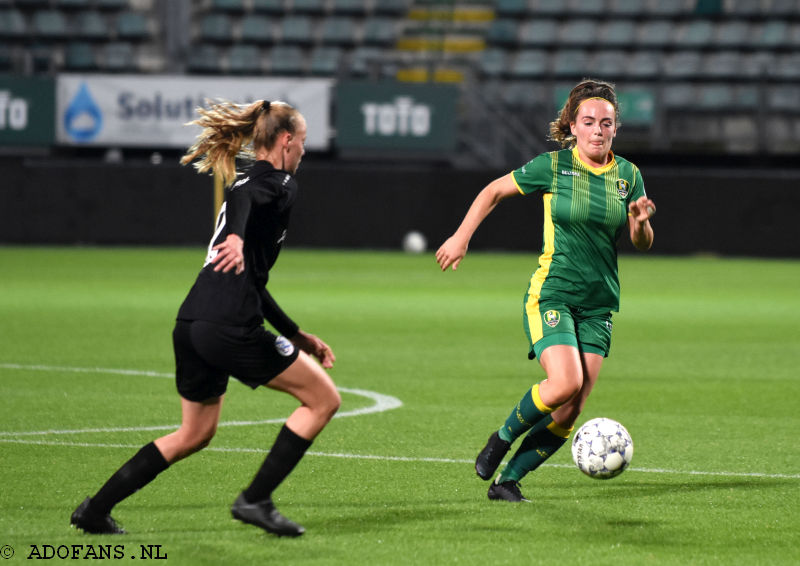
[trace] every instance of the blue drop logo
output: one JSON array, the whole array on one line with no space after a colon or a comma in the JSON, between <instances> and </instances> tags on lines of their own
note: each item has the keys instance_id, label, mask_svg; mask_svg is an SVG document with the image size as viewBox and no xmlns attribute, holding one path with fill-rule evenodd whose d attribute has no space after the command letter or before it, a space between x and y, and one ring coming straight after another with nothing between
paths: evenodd
<instances>
[{"instance_id":1,"label":"blue drop logo","mask_svg":"<svg viewBox=\"0 0 800 566\"><path fill-rule=\"evenodd\" d=\"M90 141L101 131L103 119L101 111L89 92L88 86L86 82L82 82L77 93L69 105L64 116L64 127L69 136L77 141L84 142Z\"/></svg>"}]
</instances>

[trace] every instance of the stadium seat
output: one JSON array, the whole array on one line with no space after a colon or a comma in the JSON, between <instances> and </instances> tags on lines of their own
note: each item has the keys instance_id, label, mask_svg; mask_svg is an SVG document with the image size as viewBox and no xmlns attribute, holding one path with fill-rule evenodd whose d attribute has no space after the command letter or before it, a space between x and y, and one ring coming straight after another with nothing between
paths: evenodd
<instances>
[{"instance_id":1,"label":"stadium seat","mask_svg":"<svg viewBox=\"0 0 800 566\"><path fill-rule=\"evenodd\" d=\"M683 0L656 0L651 2L646 3L648 13L652 16L663 17L675 17L688 11L687 3Z\"/></svg>"},{"instance_id":2,"label":"stadium seat","mask_svg":"<svg viewBox=\"0 0 800 566\"><path fill-rule=\"evenodd\" d=\"M159 44L148 42L137 46L137 52L136 61L139 72L146 73L165 73L167 66L167 60L163 49Z\"/></svg>"},{"instance_id":3,"label":"stadium seat","mask_svg":"<svg viewBox=\"0 0 800 566\"><path fill-rule=\"evenodd\" d=\"M629 57L626 71L626 75L633 80L647 80L657 78L662 70L662 58L659 53L652 51L636 51Z\"/></svg>"},{"instance_id":4,"label":"stadium seat","mask_svg":"<svg viewBox=\"0 0 800 566\"><path fill-rule=\"evenodd\" d=\"M363 43L367 45L375 45L388 46L394 43L398 34L398 28L397 21L391 17L369 17L364 24Z\"/></svg>"},{"instance_id":5,"label":"stadium seat","mask_svg":"<svg viewBox=\"0 0 800 566\"><path fill-rule=\"evenodd\" d=\"M187 62L187 70L192 73L213 74L224 72L220 61L222 60L220 50L216 45L208 44L200 44L192 47L188 53Z\"/></svg>"},{"instance_id":6,"label":"stadium seat","mask_svg":"<svg viewBox=\"0 0 800 566\"><path fill-rule=\"evenodd\" d=\"M291 5L294 12L312 15L321 15L326 11L325 2L324 0L293 0Z\"/></svg>"},{"instance_id":7,"label":"stadium seat","mask_svg":"<svg viewBox=\"0 0 800 566\"><path fill-rule=\"evenodd\" d=\"M567 4L564 0L534 0L534 2L530 13L537 14L543 14L549 16L561 16L569 13L569 8Z\"/></svg>"},{"instance_id":8,"label":"stadium seat","mask_svg":"<svg viewBox=\"0 0 800 566\"><path fill-rule=\"evenodd\" d=\"M739 70L740 77L749 80L761 82L766 80L774 60L774 56L772 52L761 52L747 53L742 56L741 63Z\"/></svg>"},{"instance_id":9,"label":"stadium seat","mask_svg":"<svg viewBox=\"0 0 800 566\"><path fill-rule=\"evenodd\" d=\"M697 89L697 98L695 102L696 106L709 111L731 111L735 105L734 89L730 85L720 84L706 84L704 85L699 85Z\"/></svg>"},{"instance_id":10,"label":"stadium seat","mask_svg":"<svg viewBox=\"0 0 800 566\"><path fill-rule=\"evenodd\" d=\"M374 65L379 66L382 59L383 52L380 48L368 46L359 46L354 49L350 55L348 68L350 76L359 77L364 77L370 75Z\"/></svg>"},{"instance_id":11,"label":"stadium seat","mask_svg":"<svg viewBox=\"0 0 800 566\"><path fill-rule=\"evenodd\" d=\"M772 0L769 7L769 15L773 17L776 16L796 16L798 8L797 0Z\"/></svg>"},{"instance_id":12,"label":"stadium seat","mask_svg":"<svg viewBox=\"0 0 800 566\"><path fill-rule=\"evenodd\" d=\"M263 72L261 64L261 56L259 48L254 45L235 45L230 48L228 55L228 71L233 74L257 75Z\"/></svg>"},{"instance_id":13,"label":"stadium seat","mask_svg":"<svg viewBox=\"0 0 800 566\"><path fill-rule=\"evenodd\" d=\"M636 44L642 47L655 48L663 48L671 46L674 40L673 37L674 24L670 21L666 20L650 20L640 23L636 40Z\"/></svg>"},{"instance_id":14,"label":"stadium seat","mask_svg":"<svg viewBox=\"0 0 800 566\"><path fill-rule=\"evenodd\" d=\"M484 50L480 55L479 62L479 71L483 77L501 77L506 74L508 62L508 54L506 50L496 47L492 47Z\"/></svg>"},{"instance_id":15,"label":"stadium seat","mask_svg":"<svg viewBox=\"0 0 800 566\"><path fill-rule=\"evenodd\" d=\"M522 17L526 15L528 11L528 0L496 0L495 7L496 14L501 17Z\"/></svg>"},{"instance_id":16,"label":"stadium seat","mask_svg":"<svg viewBox=\"0 0 800 566\"><path fill-rule=\"evenodd\" d=\"M596 53L590 65L592 72L598 76L612 80L616 80L620 77L624 76L626 72L628 60L626 52L621 50L604 50Z\"/></svg>"},{"instance_id":17,"label":"stadium seat","mask_svg":"<svg viewBox=\"0 0 800 566\"><path fill-rule=\"evenodd\" d=\"M580 78L590 73L589 60L587 52L581 49L562 49L555 52L552 64L552 74L559 78L568 77Z\"/></svg>"},{"instance_id":18,"label":"stadium seat","mask_svg":"<svg viewBox=\"0 0 800 566\"><path fill-rule=\"evenodd\" d=\"M800 22L794 22L790 27L788 31L787 38L787 46L789 49L796 50L800 49Z\"/></svg>"},{"instance_id":19,"label":"stadium seat","mask_svg":"<svg viewBox=\"0 0 800 566\"><path fill-rule=\"evenodd\" d=\"M203 16L200 23L200 28L199 39L206 42L227 43L231 43L233 38L232 23L229 15L221 13L211 13Z\"/></svg>"},{"instance_id":20,"label":"stadium seat","mask_svg":"<svg viewBox=\"0 0 800 566\"><path fill-rule=\"evenodd\" d=\"M280 25L282 42L291 44L308 45L313 42L312 26L312 22L310 18L306 16L287 16L282 20Z\"/></svg>"},{"instance_id":21,"label":"stadium seat","mask_svg":"<svg viewBox=\"0 0 800 566\"><path fill-rule=\"evenodd\" d=\"M60 50L50 42L45 43L35 42L27 48L34 73L51 73L55 71L56 65L56 60L59 58Z\"/></svg>"},{"instance_id":22,"label":"stadium seat","mask_svg":"<svg viewBox=\"0 0 800 566\"><path fill-rule=\"evenodd\" d=\"M491 45L514 46L518 44L518 21L511 19L495 19L489 26L486 35L487 43Z\"/></svg>"},{"instance_id":23,"label":"stadium seat","mask_svg":"<svg viewBox=\"0 0 800 566\"><path fill-rule=\"evenodd\" d=\"M126 9L130 7L130 0L94 0L94 6L99 9L102 10L116 11Z\"/></svg>"},{"instance_id":24,"label":"stadium seat","mask_svg":"<svg viewBox=\"0 0 800 566\"><path fill-rule=\"evenodd\" d=\"M245 0L210 0L210 7L211 11L232 13L233 14L239 14L244 12L246 8Z\"/></svg>"},{"instance_id":25,"label":"stadium seat","mask_svg":"<svg viewBox=\"0 0 800 566\"><path fill-rule=\"evenodd\" d=\"M635 39L636 33L636 25L634 21L622 19L608 21L597 36L597 40L600 45L610 47L626 47L632 45Z\"/></svg>"},{"instance_id":26,"label":"stadium seat","mask_svg":"<svg viewBox=\"0 0 800 566\"><path fill-rule=\"evenodd\" d=\"M352 46L357 42L357 27L354 21L347 17L336 16L323 19L319 34L320 39L323 44L329 45Z\"/></svg>"},{"instance_id":27,"label":"stadium seat","mask_svg":"<svg viewBox=\"0 0 800 566\"><path fill-rule=\"evenodd\" d=\"M281 14L285 13L284 0L252 0L253 4L253 11L256 13Z\"/></svg>"},{"instance_id":28,"label":"stadium seat","mask_svg":"<svg viewBox=\"0 0 800 566\"><path fill-rule=\"evenodd\" d=\"M609 11L612 17L622 16L625 17L635 17L639 16L644 12L645 4L642 0L609 0Z\"/></svg>"},{"instance_id":29,"label":"stadium seat","mask_svg":"<svg viewBox=\"0 0 800 566\"><path fill-rule=\"evenodd\" d=\"M780 20L768 20L763 23L754 35L753 41L756 48L775 49L781 47L787 41L789 28L787 22Z\"/></svg>"},{"instance_id":30,"label":"stadium seat","mask_svg":"<svg viewBox=\"0 0 800 566\"><path fill-rule=\"evenodd\" d=\"M766 98L767 108L770 110L777 110L783 112L799 113L800 109L796 101L800 100L800 85L773 85L768 88Z\"/></svg>"},{"instance_id":31,"label":"stadium seat","mask_svg":"<svg viewBox=\"0 0 800 566\"><path fill-rule=\"evenodd\" d=\"M399 17L405 15L408 11L410 6L411 0L380 0L375 3L374 10L376 14L390 15Z\"/></svg>"},{"instance_id":32,"label":"stadium seat","mask_svg":"<svg viewBox=\"0 0 800 566\"><path fill-rule=\"evenodd\" d=\"M762 0L728 0L725 4L725 10L726 12L735 16L752 17L761 14L764 10L764 8Z\"/></svg>"},{"instance_id":33,"label":"stadium seat","mask_svg":"<svg viewBox=\"0 0 800 566\"><path fill-rule=\"evenodd\" d=\"M596 21L582 18L570 19L561 25L558 34L558 41L560 46L569 45L576 45L585 46L593 44L596 39L598 25Z\"/></svg>"},{"instance_id":34,"label":"stadium seat","mask_svg":"<svg viewBox=\"0 0 800 566\"><path fill-rule=\"evenodd\" d=\"M519 42L522 47L537 46L549 46L555 43L557 39L558 25L556 21L551 19L537 19L527 21L521 25L519 33Z\"/></svg>"},{"instance_id":35,"label":"stadium seat","mask_svg":"<svg viewBox=\"0 0 800 566\"><path fill-rule=\"evenodd\" d=\"M523 49L518 51L509 66L509 73L511 77L516 79L539 78L547 74L548 70L549 55L546 51L535 49Z\"/></svg>"},{"instance_id":36,"label":"stadium seat","mask_svg":"<svg viewBox=\"0 0 800 566\"><path fill-rule=\"evenodd\" d=\"M91 0L55 0L55 8L63 10L85 10L91 8Z\"/></svg>"},{"instance_id":37,"label":"stadium seat","mask_svg":"<svg viewBox=\"0 0 800 566\"><path fill-rule=\"evenodd\" d=\"M506 104L512 108L522 110L528 110L534 108L540 108L544 103L547 98L547 92L537 81L520 81L519 80L505 82L500 92L500 97Z\"/></svg>"},{"instance_id":38,"label":"stadium seat","mask_svg":"<svg viewBox=\"0 0 800 566\"><path fill-rule=\"evenodd\" d=\"M679 28L677 36L677 43L682 47L686 47L701 48L707 46L711 41L714 30L714 26L712 22L707 20L693 20L688 22Z\"/></svg>"},{"instance_id":39,"label":"stadium seat","mask_svg":"<svg viewBox=\"0 0 800 566\"><path fill-rule=\"evenodd\" d=\"M339 15L364 16L368 9L366 0L332 0L331 5L332 14Z\"/></svg>"},{"instance_id":40,"label":"stadium seat","mask_svg":"<svg viewBox=\"0 0 800 566\"><path fill-rule=\"evenodd\" d=\"M65 16L62 12L55 10L42 10L34 13L32 20L32 31L34 36L41 40L58 40L63 39L71 35L68 29L67 20Z\"/></svg>"},{"instance_id":41,"label":"stadium seat","mask_svg":"<svg viewBox=\"0 0 800 566\"><path fill-rule=\"evenodd\" d=\"M797 81L800 77L800 52L793 51L793 52L779 54L775 57L773 66L770 73L773 78L785 81Z\"/></svg>"},{"instance_id":42,"label":"stadium seat","mask_svg":"<svg viewBox=\"0 0 800 566\"><path fill-rule=\"evenodd\" d=\"M98 70L97 58L93 47L90 43L84 42L74 42L67 44L65 49L64 64L64 68L69 71L76 71L80 72L93 71Z\"/></svg>"},{"instance_id":43,"label":"stadium seat","mask_svg":"<svg viewBox=\"0 0 800 566\"><path fill-rule=\"evenodd\" d=\"M606 11L605 0L567 0L567 5L569 9L575 17L596 16L604 16Z\"/></svg>"},{"instance_id":44,"label":"stadium seat","mask_svg":"<svg viewBox=\"0 0 800 566\"><path fill-rule=\"evenodd\" d=\"M109 28L108 23L102 14L93 10L88 11L82 11L76 14L74 20L75 35L76 39L95 41L103 41L108 39L109 35Z\"/></svg>"},{"instance_id":45,"label":"stadium seat","mask_svg":"<svg viewBox=\"0 0 800 566\"><path fill-rule=\"evenodd\" d=\"M697 78L701 73L701 54L697 51L678 51L665 56L664 61L664 73L667 78L674 79L690 79Z\"/></svg>"},{"instance_id":46,"label":"stadium seat","mask_svg":"<svg viewBox=\"0 0 800 566\"><path fill-rule=\"evenodd\" d=\"M265 15L259 14L252 14L241 19L240 38L243 43L268 44L274 42L275 38L275 27L271 18Z\"/></svg>"},{"instance_id":47,"label":"stadium seat","mask_svg":"<svg viewBox=\"0 0 800 566\"><path fill-rule=\"evenodd\" d=\"M696 95L694 86L688 83L678 83L665 85L662 91L662 104L668 108L689 108L693 106L696 99Z\"/></svg>"},{"instance_id":48,"label":"stadium seat","mask_svg":"<svg viewBox=\"0 0 800 566\"><path fill-rule=\"evenodd\" d=\"M18 39L25 38L28 33L28 27L24 15L19 10L13 9L0 11L0 38L7 39Z\"/></svg>"},{"instance_id":49,"label":"stadium seat","mask_svg":"<svg viewBox=\"0 0 800 566\"><path fill-rule=\"evenodd\" d=\"M748 38L752 36L749 23L745 21L737 20L724 22L717 26L717 30L716 37L714 42L715 46L730 48L738 48L748 43Z\"/></svg>"},{"instance_id":50,"label":"stadium seat","mask_svg":"<svg viewBox=\"0 0 800 566\"><path fill-rule=\"evenodd\" d=\"M761 98L759 92L759 87L755 85L738 85L735 90L736 106L743 110L753 111L759 108L761 104Z\"/></svg>"},{"instance_id":51,"label":"stadium seat","mask_svg":"<svg viewBox=\"0 0 800 566\"><path fill-rule=\"evenodd\" d=\"M739 52L730 50L715 52L705 55L701 64L701 74L705 77L723 80L727 79L730 80L736 79L741 76L742 58Z\"/></svg>"},{"instance_id":52,"label":"stadium seat","mask_svg":"<svg viewBox=\"0 0 800 566\"><path fill-rule=\"evenodd\" d=\"M49 7L49 0L15 0L14 5L20 9L25 10L41 9Z\"/></svg>"},{"instance_id":53,"label":"stadium seat","mask_svg":"<svg viewBox=\"0 0 800 566\"><path fill-rule=\"evenodd\" d=\"M150 33L146 16L142 12L124 11L118 14L116 18L116 27L117 37L124 40L133 41L140 41L149 37Z\"/></svg>"},{"instance_id":54,"label":"stadium seat","mask_svg":"<svg viewBox=\"0 0 800 566\"><path fill-rule=\"evenodd\" d=\"M269 59L271 75L297 75L304 74L305 70L305 60L302 49L297 46L284 46L280 45L272 48Z\"/></svg>"},{"instance_id":55,"label":"stadium seat","mask_svg":"<svg viewBox=\"0 0 800 566\"><path fill-rule=\"evenodd\" d=\"M116 42L110 42L102 46L102 70L110 72L132 72L137 70L134 48L132 44L125 42Z\"/></svg>"},{"instance_id":56,"label":"stadium seat","mask_svg":"<svg viewBox=\"0 0 800 566\"><path fill-rule=\"evenodd\" d=\"M312 50L310 58L309 71L311 75L320 76L334 76L339 73L343 50L339 47L319 46Z\"/></svg>"}]
</instances>

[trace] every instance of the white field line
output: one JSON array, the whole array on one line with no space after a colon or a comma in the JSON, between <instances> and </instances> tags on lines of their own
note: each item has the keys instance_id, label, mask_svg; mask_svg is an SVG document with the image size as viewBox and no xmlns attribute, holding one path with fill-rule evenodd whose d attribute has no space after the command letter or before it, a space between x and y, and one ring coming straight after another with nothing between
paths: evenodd
<instances>
[{"instance_id":1,"label":"white field line","mask_svg":"<svg viewBox=\"0 0 800 566\"><path fill-rule=\"evenodd\" d=\"M307 456L360 460L367 460L412 463L433 463L471 465L475 463L473 459L465 459L430 457L416 457L339 453L308 451ZM716 472L689 470L657 469L639 468L631 467L626 472L701 476L714 477L733 477L763 479L800 479L800 474L781 474L738 472ZM141 448L141 444L95 443L75 442L65 441L33 440L14 438L0 438L0 443L8 443L28 445L89 448L113 448L136 449ZM264 454L268 451L261 448L216 447L210 446L203 451L230 453L249 453ZM542 465L546 467L572 469L575 466L564 464L548 464Z\"/></svg>"},{"instance_id":2,"label":"white field line","mask_svg":"<svg viewBox=\"0 0 800 566\"><path fill-rule=\"evenodd\" d=\"M173 378L174 374L161 372L108 368L86 368L40 365L25 365L2 363L0 369L7 369L58 372L93 373L166 378ZM333 418L353 417L388 411L401 407L403 403L396 397L361 389L337 387L340 392L365 397L372 400L373 404L368 406L339 412ZM29 436L124 432L175 430L178 425L174 424L140 427L127 427L91 428L64 430L47 430L14 432L10 431L0 431L0 438L8 436L14 437ZM284 423L286 417L269 419L248 421L221 421L218 426L248 426Z\"/></svg>"},{"instance_id":3,"label":"white field line","mask_svg":"<svg viewBox=\"0 0 800 566\"><path fill-rule=\"evenodd\" d=\"M20 437L91 433L152 431L161 430L174 430L177 425L160 425L144 427L127 427L61 430L25 431L16 432L8 431L0 431L0 443L46 446L54 446L88 448L114 448L139 449L141 444L96 443L50 440L35 440ZM99 373L168 378L174 377L171 373L109 368L86 368L0 363L0 369L14 369L40 371L55 371L81 373ZM416 463L473 464L474 460L468 459L392 456L364 454L332 453L308 451L306 455L318 457ZM628 472L688 475L714 477L735 477L761 479L800 479L800 474L777 474L754 472L716 472L688 470L629 468ZM336 417L363 415L391 410L402 406L402 402L394 397L360 389L351 389L338 387L339 391L367 397L374 401L373 405L359 409L338 413ZM220 422L219 426L244 426L282 423L286 419L268 419L259 421L234 421ZM211 447L205 451L232 453L267 453L263 448ZM574 468L570 464L547 464L543 466L558 468Z\"/></svg>"}]
</instances>

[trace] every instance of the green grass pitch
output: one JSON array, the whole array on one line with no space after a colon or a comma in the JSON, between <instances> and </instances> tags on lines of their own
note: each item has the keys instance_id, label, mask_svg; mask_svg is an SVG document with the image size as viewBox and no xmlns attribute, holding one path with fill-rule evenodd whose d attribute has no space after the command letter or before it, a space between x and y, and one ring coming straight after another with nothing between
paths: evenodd
<instances>
[{"instance_id":1,"label":"green grass pitch","mask_svg":"<svg viewBox=\"0 0 800 566\"><path fill-rule=\"evenodd\" d=\"M142 562L142 547L176 565L259 564L481 564L779 565L800 563L800 453L798 449L800 377L800 261L623 256L620 260L623 308L616 314L612 350L579 424L597 415L617 419L627 427L636 443L632 467L618 478L603 482L582 476L572 464L568 445L521 483L532 504L516 505L487 501L485 484L474 475L473 460L489 433L499 425L524 391L544 376L537 363L528 361L521 323L522 297L536 257L532 254L470 253L457 272L440 273L431 254L284 250L269 287L281 305L306 329L330 343L339 359L330 374L343 390L342 417L332 421L275 497L279 510L308 528L301 539L277 539L231 519L229 506L257 469L294 400L271 391L252 391L232 379L217 436L207 450L176 465L113 511L130 534L123 537L90 537L68 527L70 512L142 445L171 429L179 420L170 336L175 313L203 261L203 249L105 249L0 247L0 546L4 564L19 564L48 548L85 554L107 544L127 564Z\"/></svg>"}]
</instances>

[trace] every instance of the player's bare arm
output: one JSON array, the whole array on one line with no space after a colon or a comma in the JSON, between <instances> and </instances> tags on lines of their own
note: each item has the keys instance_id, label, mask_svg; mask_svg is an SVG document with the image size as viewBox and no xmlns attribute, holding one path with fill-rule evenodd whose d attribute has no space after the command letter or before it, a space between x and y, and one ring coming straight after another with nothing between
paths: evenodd
<instances>
[{"instance_id":1,"label":"player's bare arm","mask_svg":"<svg viewBox=\"0 0 800 566\"><path fill-rule=\"evenodd\" d=\"M474 200L457 231L440 246L436 253L436 260L443 272L452 265L453 270L457 269L460 262L466 254L469 242L476 229L482 222L502 200L515 195L520 194L510 173L493 181L482 190Z\"/></svg>"}]
</instances>

